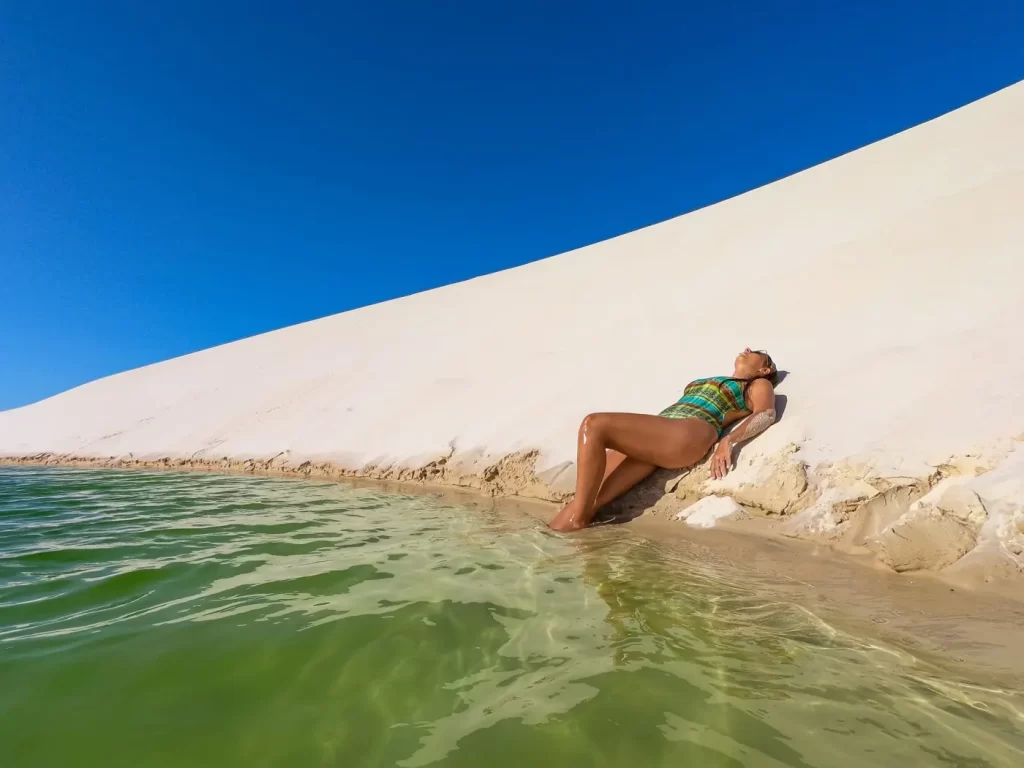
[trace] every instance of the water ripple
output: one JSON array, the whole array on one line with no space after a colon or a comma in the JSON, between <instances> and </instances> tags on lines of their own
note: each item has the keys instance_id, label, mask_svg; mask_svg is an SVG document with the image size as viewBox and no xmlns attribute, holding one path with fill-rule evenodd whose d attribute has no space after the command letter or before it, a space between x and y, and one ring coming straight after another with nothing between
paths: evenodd
<instances>
[{"instance_id":1,"label":"water ripple","mask_svg":"<svg viewBox=\"0 0 1024 768\"><path fill-rule=\"evenodd\" d=\"M69 764L402 765L548 764L753 766L1024 765L1022 691L970 680L902 648L847 631L793 600L791 593L710 556L659 546L610 528L571 538L553 535L530 519L447 503L440 497L395 495L333 484L244 477L17 468L0 473L0 763L20 766Z\"/></svg>"}]
</instances>

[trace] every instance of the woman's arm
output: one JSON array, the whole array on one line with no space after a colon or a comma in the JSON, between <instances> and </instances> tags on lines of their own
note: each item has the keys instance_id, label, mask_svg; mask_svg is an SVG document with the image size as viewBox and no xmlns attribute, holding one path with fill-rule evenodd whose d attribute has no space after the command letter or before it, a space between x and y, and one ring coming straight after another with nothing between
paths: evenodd
<instances>
[{"instance_id":1,"label":"woman's arm","mask_svg":"<svg viewBox=\"0 0 1024 768\"><path fill-rule=\"evenodd\" d=\"M714 479L722 479L733 466L733 449L735 445L752 438L764 431L774 423L776 418L774 389L769 381L758 379L749 385L746 395L747 402L753 412L727 435L721 439L715 449L711 464L711 474Z\"/></svg>"}]
</instances>

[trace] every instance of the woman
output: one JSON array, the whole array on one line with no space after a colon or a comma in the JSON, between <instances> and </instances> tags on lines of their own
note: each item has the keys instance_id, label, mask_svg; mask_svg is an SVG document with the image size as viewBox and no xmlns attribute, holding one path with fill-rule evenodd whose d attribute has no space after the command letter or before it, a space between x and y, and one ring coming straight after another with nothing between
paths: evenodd
<instances>
[{"instance_id":1,"label":"woman","mask_svg":"<svg viewBox=\"0 0 1024 768\"><path fill-rule=\"evenodd\" d=\"M625 413L594 413L584 418L578 433L576 490L573 500L559 512L549 524L552 529L565 532L582 529L590 523L599 508L620 496L658 468L681 469L697 463L717 441L711 463L711 476L716 479L724 477L733 465L733 446L766 430L776 419L774 385L778 370L767 352L747 349L736 357L732 376L696 380L687 386L681 399L657 416ZM746 417L744 422L723 438L722 433L727 426Z\"/></svg>"}]
</instances>

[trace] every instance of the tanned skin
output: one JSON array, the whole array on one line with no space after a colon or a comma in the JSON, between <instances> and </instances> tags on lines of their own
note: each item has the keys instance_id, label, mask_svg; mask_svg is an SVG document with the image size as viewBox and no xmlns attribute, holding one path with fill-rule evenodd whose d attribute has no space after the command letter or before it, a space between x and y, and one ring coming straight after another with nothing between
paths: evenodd
<instances>
[{"instance_id":1,"label":"tanned skin","mask_svg":"<svg viewBox=\"0 0 1024 768\"><path fill-rule=\"evenodd\" d=\"M715 427L698 418L675 419L647 414L621 413L593 413L584 418L578 431L576 496L548 524L553 530L565 532L576 531L587 526L601 507L622 495L658 468L681 469L695 465L714 446L711 462L711 476L716 479L724 477L734 466L734 446L758 435L773 424L776 418L774 387L765 377L773 373L769 359L764 353L751 351L748 347L736 357L732 377L738 379L755 379L746 386L745 400L750 409L726 414L725 425L745 420L720 440Z\"/></svg>"}]
</instances>

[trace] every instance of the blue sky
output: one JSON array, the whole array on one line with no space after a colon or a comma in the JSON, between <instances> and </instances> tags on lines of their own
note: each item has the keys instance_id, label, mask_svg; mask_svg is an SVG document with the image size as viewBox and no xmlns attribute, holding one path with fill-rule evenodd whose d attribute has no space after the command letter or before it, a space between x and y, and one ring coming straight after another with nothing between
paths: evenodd
<instances>
[{"instance_id":1,"label":"blue sky","mask_svg":"<svg viewBox=\"0 0 1024 768\"><path fill-rule=\"evenodd\" d=\"M997 2L590 2L425 1L343 3L0 3L0 409L26 404L101 376L280 327L546 257L680 214L777 179L948 111L1024 78L1024 6L1017 0Z\"/></svg>"}]
</instances>

